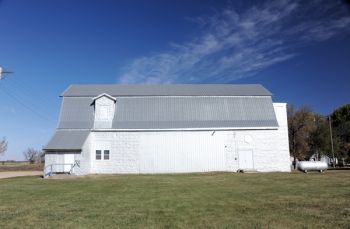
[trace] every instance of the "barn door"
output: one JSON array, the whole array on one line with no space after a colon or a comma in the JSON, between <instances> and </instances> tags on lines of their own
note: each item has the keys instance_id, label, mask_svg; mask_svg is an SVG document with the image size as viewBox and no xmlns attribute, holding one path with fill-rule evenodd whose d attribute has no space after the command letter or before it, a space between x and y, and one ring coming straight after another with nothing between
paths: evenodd
<instances>
[{"instance_id":1,"label":"barn door","mask_svg":"<svg viewBox=\"0 0 350 229\"><path fill-rule=\"evenodd\" d=\"M158 133L154 132L145 134L140 137L140 157L139 168L140 173L167 173L190 172L226 171L225 162L224 139L220 133L214 134L202 131L194 131L192 132L164 132Z\"/></svg>"},{"instance_id":2,"label":"barn door","mask_svg":"<svg viewBox=\"0 0 350 229\"><path fill-rule=\"evenodd\" d=\"M253 151L251 150L240 150L239 153L239 169L252 169L254 168L253 157Z\"/></svg>"}]
</instances>

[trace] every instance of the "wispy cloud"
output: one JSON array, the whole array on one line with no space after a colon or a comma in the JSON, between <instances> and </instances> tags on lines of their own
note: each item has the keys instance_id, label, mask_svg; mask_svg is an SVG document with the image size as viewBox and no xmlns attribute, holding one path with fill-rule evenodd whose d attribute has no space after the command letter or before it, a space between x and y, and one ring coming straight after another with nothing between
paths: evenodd
<instances>
[{"instance_id":1,"label":"wispy cloud","mask_svg":"<svg viewBox=\"0 0 350 229\"><path fill-rule=\"evenodd\" d=\"M180 44L171 44L167 50L147 56L137 58L124 68L119 83L165 83L226 82L231 82L240 78L251 76L268 67L295 57L302 47L327 40L345 31L349 31L350 25L350 18L349 13L341 1L312 1L271 0L250 7L240 12L232 5L221 11L207 17L196 18L192 20L198 22L199 28L198 36L187 42Z\"/></svg>"}]
</instances>

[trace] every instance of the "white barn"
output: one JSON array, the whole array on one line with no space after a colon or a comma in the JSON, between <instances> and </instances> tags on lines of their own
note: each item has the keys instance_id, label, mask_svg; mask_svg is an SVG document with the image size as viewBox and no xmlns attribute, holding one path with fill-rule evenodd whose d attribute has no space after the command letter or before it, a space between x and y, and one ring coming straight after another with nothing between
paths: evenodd
<instances>
[{"instance_id":1,"label":"white barn","mask_svg":"<svg viewBox=\"0 0 350 229\"><path fill-rule=\"evenodd\" d=\"M196 172L254 170L261 172L281 171L290 172L290 160L286 108L286 103L273 103L270 92L260 85L181 84L183 85L72 85L63 92L58 127L55 134L44 148L45 154L45 176L57 172L68 172L78 175L102 173L181 173Z\"/></svg>"}]
</instances>

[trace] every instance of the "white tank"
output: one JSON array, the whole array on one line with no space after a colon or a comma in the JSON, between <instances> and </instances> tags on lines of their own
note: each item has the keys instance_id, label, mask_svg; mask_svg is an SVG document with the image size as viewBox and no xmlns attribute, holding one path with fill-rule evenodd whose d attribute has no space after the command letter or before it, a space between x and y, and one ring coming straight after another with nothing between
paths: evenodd
<instances>
[{"instance_id":1,"label":"white tank","mask_svg":"<svg viewBox=\"0 0 350 229\"><path fill-rule=\"evenodd\" d=\"M298 169L305 172L306 174L309 171L318 171L322 172L328 169L328 164L326 162L320 161L302 161L298 162Z\"/></svg>"}]
</instances>

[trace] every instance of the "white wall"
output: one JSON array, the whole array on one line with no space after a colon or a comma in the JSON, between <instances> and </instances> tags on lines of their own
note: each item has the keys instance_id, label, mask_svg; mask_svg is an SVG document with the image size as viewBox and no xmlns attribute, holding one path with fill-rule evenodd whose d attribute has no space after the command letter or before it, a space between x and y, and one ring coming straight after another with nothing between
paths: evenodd
<instances>
[{"instance_id":1,"label":"white wall","mask_svg":"<svg viewBox=\"0 0 350 229\"><path fill-rule=\"evenodd\" d=\"M77 174L100 173L164 173L187 172L230 171L236 172L239 168L239 152L242 151L246 152L253 151L254 169L262 172L279 171L290 172L290 167L287 120L285 103L274 103L274 107L279 127L277 130L243 130L221 131L175 131L153 132L92 132L85 144L81 155L76 155L76 160L80 160L80 168L74 170ZM95 150L110 150L110 160L96 160L95 155Z\"/></svg>"},{"instance_id":2,"label":"white wall","mask_svg":"<svg viewBox=\"0 0 350 229\"><path fill-rule=\"evenodd\" d=\"M182 132L162 132L142 133L140 137L139 154L139 171L142 173L152 173L191 172L226 171L225 138L225 133L209 131L186 132L180 131Z\"/></svg>"},{"instance_id":3,"label":"white wall","mask_svg":"<svg viewBox=\"0 0 350 229\"><path fill-rule=\"evenodd\" d=\"M140 135L136 133L131 132L127 133L119 132L91 132L91 173L139 173L139 146L138 148ZM95 154L96 150L110 150L110 160L96 160Z\"/></svg>"},{"instance_id":4,"label":"white wall","mask_svg":"<svg viewBox=\"0 0 350 229\"><path fill-rule=\"evenodd\" d=\"M75 154L75 158L76 164L73 169L73 173L77 175L81 175L88 174L91 172L91 147L92 149L91 142L91 138L92 140L91 133L90 133L83 146L80 154Z\"/></svg>"}]
</instances>

